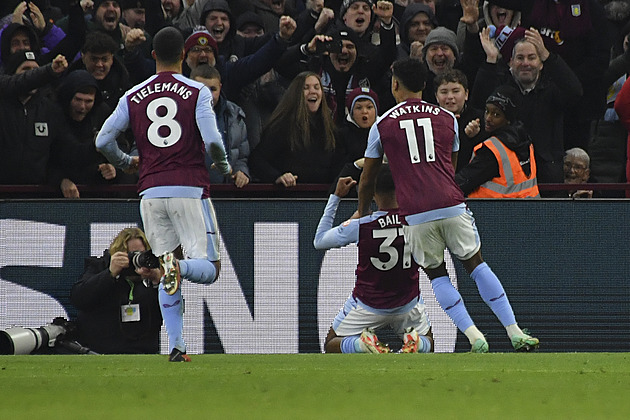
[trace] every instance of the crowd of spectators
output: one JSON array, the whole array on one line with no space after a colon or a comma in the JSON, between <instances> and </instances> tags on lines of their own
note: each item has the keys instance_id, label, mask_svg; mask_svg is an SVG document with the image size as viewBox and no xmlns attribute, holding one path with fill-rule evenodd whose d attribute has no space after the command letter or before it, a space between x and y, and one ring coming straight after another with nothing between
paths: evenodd
<instances>
[{"instance_id":1,"label":"crowd of spectators","mask_svg":"<svg viewBox=\"0 0 630 420\"><path fill-rule=\"evenodd\" d=\"M618 92L624 100L630 65L630 0L146 0L6 0L0 6L0 185L46 185L65 198L87 197L80 186L135 184L136 178L109 164L94 146L95 135L126 90L154 74L156 64L151 56L153 35L164 26L175 26L186 38L184 74L207 85L212 92L219 127L234 174L225 178L213 169L210 157L206 161L212 183L232 184L244 190L258 182L289 188L302 183L333 185L345 168L357 169L369 124L395 103L390 91L391 65L398 58L413 57L424 62L429 75L422 99L446 108L459 118L461 151L456 172L470 180L471 169L464 169L472 160L478 173L491 178L498 166L495 159L482 159L487 150L481 145L493 136L483 123L490 95L508 85L516 107L505 121L518 121L524 156L529 155L528 142L532 144L538 184L565 182L567 150L579 148L586 154L585 182L625 183L630 170L627 104L615 105ZM135 141L129 131L118 138L121 148L133 154ZM541 196L567 195L542 191Z\"/></svg>"}]
</instances>

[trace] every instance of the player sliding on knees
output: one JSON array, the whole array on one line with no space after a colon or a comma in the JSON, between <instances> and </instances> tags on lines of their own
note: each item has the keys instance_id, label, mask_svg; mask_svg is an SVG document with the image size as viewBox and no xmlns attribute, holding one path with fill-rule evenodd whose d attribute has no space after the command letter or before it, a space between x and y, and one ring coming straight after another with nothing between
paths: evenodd
<instances>
[{"instance_id":1,"label":"player sliding on knees","mask_svg":"<svg viewBox=\"0 0 630 420\"><path fill-rule=\"evenodd\" d=\"M419 287L419 267L413 260L403 237L402 226L395 194L394 184L388 167L383 165L377 177L374 199L379 210L366 217L351 219L336 227L332 227L336 212L341 198L345 197L356 182L349 177L339 178L334 195L330 196L316 232L314 247L319 250L342 247L354 243L358 244L359 258L354 289L335 318L325 341L325 353L390 353L390 348L378 340L375 331L389 326L403 341L402 353L428 353L433 351L433 341L431 329Z\"/></svg>"}]
</instances>

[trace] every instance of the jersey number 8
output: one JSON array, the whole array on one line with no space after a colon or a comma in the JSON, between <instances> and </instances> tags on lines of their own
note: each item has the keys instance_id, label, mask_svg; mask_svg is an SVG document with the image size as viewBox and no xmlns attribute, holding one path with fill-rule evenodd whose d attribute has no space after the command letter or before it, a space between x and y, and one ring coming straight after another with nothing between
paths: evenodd
<instances>
[{"instance_id":1,"label":"jersey number 8","mask_svg":"<svg viewBox=\"0 0 630 420\"><path fill-rule=\"evenodd\" d=\"M168 97L161 97L151 101L147 106L146 111L147 118L152 122L147 131L147 137L150 143L157 147L163 148L171 146L178 142L181 138L182 132L182 128L175 118L177 114L178 108L176 101ZM159 133L160 127L167 127L170 133L164 137ZM157 113L160 106L166 108L166 113L162 116Z\"/></svg>"}]
</instances>

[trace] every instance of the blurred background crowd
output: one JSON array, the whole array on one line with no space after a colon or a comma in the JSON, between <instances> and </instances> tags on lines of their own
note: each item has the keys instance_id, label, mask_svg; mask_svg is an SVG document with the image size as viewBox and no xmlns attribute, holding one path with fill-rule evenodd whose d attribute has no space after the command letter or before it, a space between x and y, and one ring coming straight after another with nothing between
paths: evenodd
<instances>
[{"instance_id":1,"label":"blurred background crowd","mask_svg":"<svg viewBox=\"0 0 630 420\"><path fill-rule=\"evenodd\" d=\"M443 107L458 116L460 151L456 169L458 182L467 193L497 175L499 163L484 152L483 141L494 136L517 155L529 161L529 144L533 145L534 174L538 183L625 183L630 175L627 155L630 120L630 84L626 83L630 69L630 0L105 0L4 0L0 7L0 185L47 185L60 197L111 197L113 193L82 193L81 186L135 184L136 177L112 166L94 147L94 137L125 91L154 74L155 63L151 56L152 36L164 26L175 26L186 38L184 74L208 86L228 157L235 171L227 178L211 168L212 160L207 158L208 174L213 184L229 184L245 190L255 183L290 188L300 184L334 184L340 175L358 176L371 124L396 103L390 92L390 65L399 58L414 57L426 64L429 75L422 99ZM134 138L128 131L117 140L122 148L133 154ZM595 196L625 196L623 191L600 191ZM542 196L567 196L567 191L541 191ZM594 192L568 191L569 196Z\"/></svg>"}]
</instances>

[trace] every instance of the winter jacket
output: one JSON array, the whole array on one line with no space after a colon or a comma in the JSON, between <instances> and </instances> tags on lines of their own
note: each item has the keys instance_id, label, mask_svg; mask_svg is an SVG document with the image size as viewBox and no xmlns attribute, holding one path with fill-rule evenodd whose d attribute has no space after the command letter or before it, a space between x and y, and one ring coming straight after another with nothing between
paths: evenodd
<instances>
[{"instance_id":1,"label":"winter jacket","mask_svg":"<svg viewBox=\"0 0 630 420\"><path fill-rule=\"evenodd\" d=\"M103 100L111 109L115 109L120 99L128 89L132 87L129 74L127 70L118 57L114 56L113 64L107 76L102 80L98 80L97 83L102 96ZM86 70L82 60L77 60L68 67L68 72L70 72L81 69L82 70Z\"/></svg>"},{"instance_id":2,"label":"winter jacket","mask_svg":"<svg viewBox=\"0 0 630 420\"><path fill-rule=\"evenodd\" d=\"M15 96L21 93L25 93L29 91L46 85L54 81L56 81L59 75L52 70L52 67L49 63L48 65L41 67L19 74L12 75L0 74L0 98L5 97L7 98Z\"/></svg>"},{"instance_id":3,"label":"winter jacket","mask_svg":"<svg viewBox=\"0 0 630 420\"><path fill-rule=\"evenodd\" d=\"M100 164L107 163L107 159L100 153L96 151L94 140L104 121L111 114L112 109L104 103L95 79L86 70L78 70L71 73L63 80L58 89L57 101L64 114L69 133L74 140L72 144L66 144L67 148L61 150L61 158L68 169L67 177L76 184L98 185L105 184L113 184L115 180L104 180L98 169ZM74 121L69 114L70 102L78 90L88 86L93 87L97 89L94 105L91 110L82 121ZM120 144L121 149L129 152L129 144ZM117 171L117 178L124 173L121 171Z\"/></svg>"},{"instance_id":4,"label":"winter jacket","mask_svg":"<svg viewBox=\"0 0 630 420\"><path fill-rule=\"evenodd\" d=\"M73 142L64 123L64 118L57 104L48 97L43 89L38 89L24 105L16 96L3 97L0 101L0 150L4 151L0 155L0 184L22 184L33 185L46 184L59 186L66 170L61 163L59 152L65 143Z\"/></svg>"},{"instance_id":5,"label":"winter jacket","mask_svg":"<svg viewBox=\"0 0 630 420\"><path fill-rule=\"evenodd\" d=\"M522 17L522 27L536 27L541 34L546 47L549 51L560 55L577 76L582 84L584 91L584 97L576 103L576 118L580 119L599 118L605 106L605 91L608 86L604 86L602 78L609 64L612 41L607 30L608 22L602 4L597 0L530 0L525 2Z\"/></svg>"},{"instance_id":6,"label":"winter jacket","mask_svg":"<svg viewBox=\"0 0 630 420\"><path fill-rule=\"evenodd\" d=\"M128 279L122 273L118 279L114 279L109 272L110 254L106 250L102 257L90 257L85 259L85 270L77 282L73 285L70 298L71 302L78 310L78 342L96 352L107 354L154 354L159 352L159 340L162 318L158 301L158 289L146 281L142 281L133 271ZM121 322L121 305L134 304L139 305L140 321Z\"/></svg>"},{"instance_id":7,"label":"winter jacket","mask_svg":"<svg viewBox=\"0 0 630 420\"><path fill-rule=\"evenodd\" d=\"M523 123L533 142L538 170L538 183L562 183L564 179L562 164L564 153L563 128L564 115L569 104L573 103L582 96L582 87L577 77L558 55L551 53L549 57L545 62L539 81L533 89L524 94L510 73L501 73L497 64L484 63L478 72L471 97L471 105L480 109L485 109L485 101L496 87L505 84L515 87L521 94L518 117Z\"/></svg>"},{"instance_id":8,"label":"winter jacket","mask_svg":"<svg viewBox=\"0 0 630 420\"><path fill-rule=\"evenodd\" d=\"M286 133L285 127L279 127L274 130L267 128L263 132L261 141L250 155L249 164L252 175L261 182L268 183L274 183L277 178L283 174L289 172L298 176L297 183L311 183L328 184L336 177L343 165L343 154L336 150L328 151L324 149L324 131L322 123L313 118L311 122L311 146L292 151Z\"/></svg>"},{"instance_id":9,"label":"winter jacket","mask_svg":"<svg viewBox=\"0 0 630 420\"><path fill-rule=\"evenodd\" d=\"M302 71L309 70L320 74L327 103L333 113L335 122L338 127L343 126L345 119L345 100L347 93L357 87L366 87L374 90L396 57L395 36L395 29L387 30L381 28L381 43L378 48L380 53L371 58L365 55L361 48L362 42L357 47L357 58L352 68L346 73L337 72L327 56L307 55L303 53L302 45L290 46L275 67L279 74L288 79L292 79ZM380 98L381 92L377 90Z\"/></svg>"},{"instance_id":10,"label":"winter jacket","mask_svg":"<svg viewBox=\"0 0 630 420\"><path fill-rule=\"evenodd\" d=\"M247 129L245 123L245 115L241 108L236 104L221 97L216 107L214 108L216 116L218 128L222 136L224 147L230 164L234 174L239 171L251 178L248 165L248 158L250 153L250 149L247 137ZM212 159L206 155L206 164L209 170L211 183L233 183L230 175L225 176L221 174L216 170L211 170Z\"/></svg>"}]
</instances>

